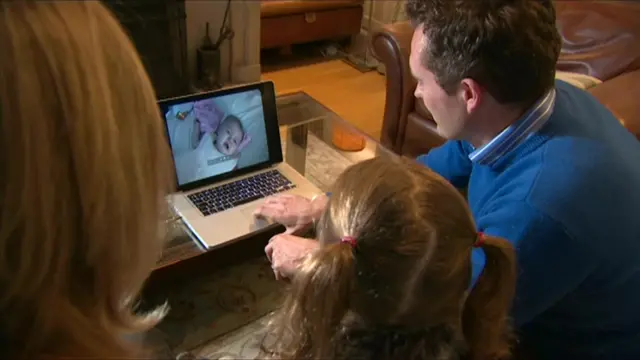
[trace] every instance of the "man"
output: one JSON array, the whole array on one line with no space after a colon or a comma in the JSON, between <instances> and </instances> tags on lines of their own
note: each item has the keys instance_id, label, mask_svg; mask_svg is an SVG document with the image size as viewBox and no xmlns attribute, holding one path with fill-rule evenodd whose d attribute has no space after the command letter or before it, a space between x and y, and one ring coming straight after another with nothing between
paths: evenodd
<instances>
[{"instance_id":1,"label":"man","mask_svg":"<svg viewBox=\"0 0 640 360\"><path fill-rule=\"evenodd\" d=\"M479 231L508 239L517 247L519 264L518 290L512 313L520 341L519 347L541 359L640 359L640 221L636 218L640 205L640 143L591 95L566 83L553 80L561 42L555 26L555 13L549 2L532 0L458 1L408 0L407 13L416 26L411 46L410 67L417 81L416 95L432 114L439 133L450 141L417 159L460 188L467 188L469 202ZM288 226L288 234L275 237L266 250L276 272L290 276L301 256L313 249L315 242L291 236L322 211L323 196L313 201L288 197L270 199L258 214L272 217ZM476 250L473 254L473 275L475 280L483 268L484 254ZM305 216L296 218L296 207Z\"/></svg>"}]
</instances>

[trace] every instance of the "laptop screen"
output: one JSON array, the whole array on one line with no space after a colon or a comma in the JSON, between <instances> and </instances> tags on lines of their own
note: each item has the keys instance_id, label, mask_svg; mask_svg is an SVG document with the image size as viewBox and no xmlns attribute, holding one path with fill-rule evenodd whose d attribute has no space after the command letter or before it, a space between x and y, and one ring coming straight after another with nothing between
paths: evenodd
<instances>
[{"instance_id":1,"label":"laptop screen","mask_svg":"<svg viewBox=\"0 0 640 360\"><path fill-rule=\"evenodd\" d=\"M205 95L190 96L180 99L172 100L160 107L166 123L167 132L172 152L179 188L185 185L200 182L206 179L216 178L258 165L270 161L270 156L262 88L253 87L230 91L215 91Z\"/></svg>"}]
</instances>

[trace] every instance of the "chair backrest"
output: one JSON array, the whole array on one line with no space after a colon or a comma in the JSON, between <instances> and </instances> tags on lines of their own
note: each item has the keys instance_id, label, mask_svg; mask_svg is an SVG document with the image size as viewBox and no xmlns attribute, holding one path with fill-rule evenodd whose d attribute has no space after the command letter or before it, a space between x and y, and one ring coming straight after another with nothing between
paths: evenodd
<instances>
[{"instance_id":1,"label":"chair backrest","mask_svg":"<svg viewBox=\"0 0 640 360\"><path fill-rule=\"evenodd\" d=\"M562 52L557 66L557 70L575 72L593 76L604 81L633 70L640 69L640 1L636 0L617 1L563 0L554 2L556 8L558 29L563 39Z\"/></svg>"}]
</instances>

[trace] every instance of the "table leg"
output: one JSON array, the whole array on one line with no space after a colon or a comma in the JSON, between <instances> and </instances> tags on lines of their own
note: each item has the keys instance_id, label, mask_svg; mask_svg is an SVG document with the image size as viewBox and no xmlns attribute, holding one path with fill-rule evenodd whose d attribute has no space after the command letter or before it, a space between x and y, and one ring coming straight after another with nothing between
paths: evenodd
<instances>
[{"instance_id":1,"label":"table leg","mask_svg":"<svg viewBox=\"0 0 640 360\"><path fill-rule=\"evenodd\" d=\"M305 176L306 158L307 147L308 125L306 124L292 127L287 129L287 140L285 157L285 161L297 171L301 174Z\"/></svg>"}]
</instances>

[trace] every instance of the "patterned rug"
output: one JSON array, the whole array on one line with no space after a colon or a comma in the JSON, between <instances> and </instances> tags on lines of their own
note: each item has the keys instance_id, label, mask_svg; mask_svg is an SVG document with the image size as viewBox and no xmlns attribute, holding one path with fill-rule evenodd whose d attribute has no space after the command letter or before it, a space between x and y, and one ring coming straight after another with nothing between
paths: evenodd
<instances>
[{"instance_id":1,"label":"patterned rug","mask_svg":"<svg viewBox=\"0 0 640 360\"><path fill-rule=\"evenodd\" d=\"M328 191L335 180L348 166L353 164L339 152L321 140L315 134L308 134L307 143L307 149L304 176L323 191ZM283 153L286 153L286 143L283 139L282 143Z\"/></svg>"},{"instance_id":2,"label":"patterned rug","mask_svg":"<svg viewBox=\"0 0 640 360\"><path fill-rule=\"evenodd\" d=\"M265 257L219 271L194 278L172 288L167 300L171 308L167 316L158 327L165 335L169 346L175 352L192 350L218 337L256 320L273 311L279 305L283 284L275 280L269 264Z\"/></svg>"},{"instance_id":3,"label":"patterned rug","mask_svg":"<svg viewBox=\"0 0 640 360\"><path fill-rule=\"evenodd\" d=\"M185 351L210 359L216 359L226 356L236 359L253 359L264 358L264 354L260 354L260 346L265 336L265 326L269 319L269 315L280 305L285 284L274 279L272 271L266 258L258 258L226 269L186 280L182 283L171 285L167 292L167 300L171 308L169 314L157 328L174 354ZM336 179L352 162L314 135L308 134L305 176L325 192ZM164 299L155 299L159 304Z\"/></svg>"},{"instance_id":4,"label":"patterned rug","mask_svg":"<svg viewBox=\"0 0 640 360\"><path fill-rule=\"evenodd\" d=\"M249 359L254 360L267 358L267 354L262 351L263 344L269 344L269 335L267 332L267 326L272 314L269 314L235 330L212 341L192 352L198 357L208 359L219 359L225 357L233 359Z\"/></svg>"}]
</instances>

